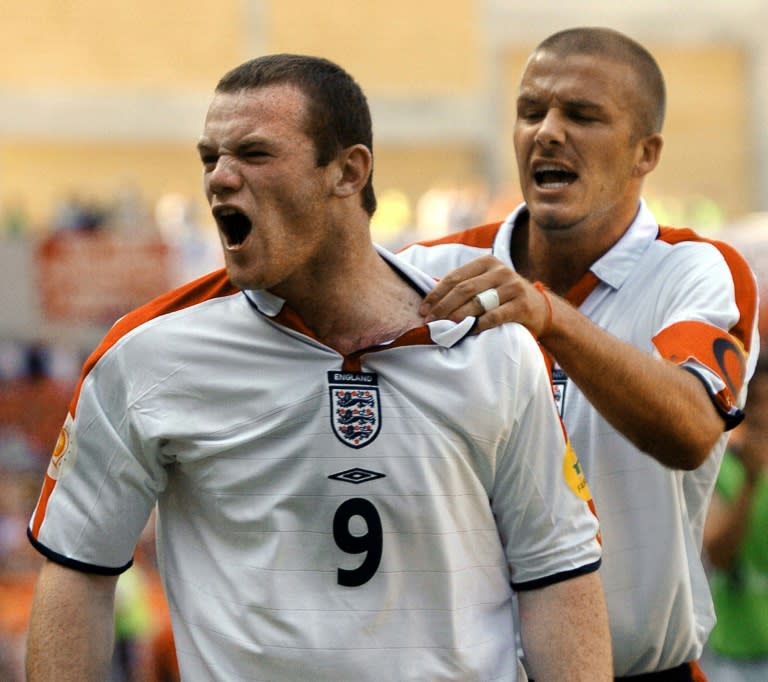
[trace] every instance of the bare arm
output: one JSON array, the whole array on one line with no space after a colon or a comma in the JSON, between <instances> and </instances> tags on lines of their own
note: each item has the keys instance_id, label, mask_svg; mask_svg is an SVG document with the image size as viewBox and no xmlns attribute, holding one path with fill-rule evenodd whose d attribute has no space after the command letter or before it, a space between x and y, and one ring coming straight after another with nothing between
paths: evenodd
<instances>
[{"instance_id":1,"label":"bare arm","mask_svg":"<svg viewBox=\"0 0 768 682\"><path fill-rule=\"evenodd\" d=\"M553 323L549 332L540 338L540 342L556 359L568 377L576 383L587 398L603 417L640 449L670 468L692 470L702 464L724 430L724 424L702 383L689 372L668 361L659 359L617 338L603 330L563 299L550 294L553 308Z\"/></svg>"},{"instance_id":2,"label":"bare arm","mask_svg":"<svg viewBox=\"0 0 768 682\"><path fill-rule=\"evenodd\" d=\"M529 328L604 418L640 449L667 466L678 469L694 469L702 463L723 431L723 423L702 384L688 372L667 361L662 361L613 336L595 324L566 301L550 292L548 296L552 310L551 319L544 294L522 277L493 257L482 257L460 267L443 277L426 298L420 313L457 320L481 312L472 297L480 291L493 287L497 289L502 305L479 318L478 330L483 330L511 321L517 321Z\"/></svg>"},{"instance_id":3,"label":"bare arm","mask_svg":"<svg viewBox=\"0 0 768 682\"><path fill-rule=\"evenodd\" d=\"M27 644L27 682L102 682L107 678L112 654L114 631L114 599L117 576L100 576L72 570L49 561L42 566L33 601Z\"/></svg>"},{"instance_id":4,"label":"bare arm","mask_svg":"<svg viewBox=\"0 0 768 682\"><path fill-rule=\"evenodd\" d=\"M522 643L531 676L538 682L550 682L566 680L570 682L608 682L613 680L613 667L609 628L603 591L599 575L595 572L535 590L518 593Z\"/></svg>"}]
</instances>

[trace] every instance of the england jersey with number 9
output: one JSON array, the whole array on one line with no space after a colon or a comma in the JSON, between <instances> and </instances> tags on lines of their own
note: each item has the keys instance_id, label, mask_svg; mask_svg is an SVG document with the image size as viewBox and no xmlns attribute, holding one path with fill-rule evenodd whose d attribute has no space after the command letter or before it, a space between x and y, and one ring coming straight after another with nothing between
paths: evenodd
<instances>
[{"instance_id":1,"label":"england jersey with number 9","mask_svg":"<svg viewBox=\"0 0 768 682\"><path fill-rule=\"evenodd\" d=\"M121 319L87 363L28 531L33 544L49 558L80 570L117 574L128 568L137 538L157 502L159 561L172 617L179 662L184 680L518 680L512 590L538 587L597 569L600 559L597 522L587 487L557 415L545 362L533 338L522 326L510 325L480 334L469 334L471 323L432 322L389 343L345 357L318 341L284 303L265 292L236 292L220 271L175 291ZM424 291L431 280L384 254Z\"/></svg>"}]
</instances>

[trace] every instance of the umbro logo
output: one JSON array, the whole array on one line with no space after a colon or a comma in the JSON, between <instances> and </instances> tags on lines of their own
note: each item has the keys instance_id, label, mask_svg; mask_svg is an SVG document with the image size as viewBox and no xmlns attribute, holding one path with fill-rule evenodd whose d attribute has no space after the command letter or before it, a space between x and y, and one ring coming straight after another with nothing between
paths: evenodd
<instances>
[{"instance_id":1,"label":"umbro logo","mask_svg":"<svg viewBox=\"0 0 768 682\"><path fill-rule=\"evenodd\" d=\"M356 484L368 482L385 477L385 474L380 473L357 467L328 476L329 479L341 481Z\"/></svg>"}]
</instances>

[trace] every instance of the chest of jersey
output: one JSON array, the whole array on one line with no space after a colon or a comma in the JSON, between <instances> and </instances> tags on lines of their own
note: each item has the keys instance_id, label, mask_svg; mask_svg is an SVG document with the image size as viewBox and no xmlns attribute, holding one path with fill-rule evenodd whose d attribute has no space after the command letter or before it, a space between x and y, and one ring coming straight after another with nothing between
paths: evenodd
<instances>
[{"instance_id":1,"label":"chest of jersey","mask_svg":"<svg viewBox=\"0 0 768 682\"><path fill-rule=\"evenodd\" d=\"M495 456L495 441L483 434L508 432L493 396L493 387L478 388L476 401L465 401L460 376L461 353L452 352L452 367L443 365L440 347L384 351L363 359L362 372L341 372L342 357L320 347L308 355L304 347L301 361L287 357L285 362L265 361L266 352L253 351L241 362L232 362L233 373L200 378L179 371L165 389L143 399L136 413L150 415L143 428L155 430L152 438L162 458L168 461L169 487L213 499L219 523L231 530L262 525L262 518L275 519L275 505L300 518L320 521L315 511L317 498L344 498L376 492L382 507L424 503L435 489L443 492L432 508L436 518L449 518L453 515L451 497L477 497L487 503ZM433 377L447 371L444 387ZM417 523L430 524L432 520L420 513Z\"/></svg>"},{"instance_id":2,"label":"chest of jersey","mask_svg":"<svg viewBox=\"0 0 768 682\"><path fill-rule=\"evenodd\" d=\"M155 414L162 402L163 415L144 423L167 465L168 482L160 498L160 531L172 601L186 604L186 619L206 617L215 609L221 622L232 622L242 603L253 605L253 617L262 619L263 645L279 650L284 641L311 647L333 639L334 628L356 647L367 646L364 634L353 627L347 611L392 609L390 616L378 619L376 640L398 647L445 645L442 629L414 625L437 606L477 617L478 603L494 620L509 598L508 573L489 498L497 446L509 431L497 404L498 383L471 374L473 346L447 353L435 346L393 348L362 357L361 372L343 372L341 356L304 337L271 328L244 348L231 348L230 372L202 378L180 369L166 388L141 400L137 414ZM209 584L193 568L208 565L212 554L224 580ZM190 585L200 581L216 594L215 600L187 594ZM467 386L477 382L476 400L466 400ZM479 566L483 566L483 584L474 579ZM282 357L275 360L277 342Z\"/></svg>"}]
</instances>

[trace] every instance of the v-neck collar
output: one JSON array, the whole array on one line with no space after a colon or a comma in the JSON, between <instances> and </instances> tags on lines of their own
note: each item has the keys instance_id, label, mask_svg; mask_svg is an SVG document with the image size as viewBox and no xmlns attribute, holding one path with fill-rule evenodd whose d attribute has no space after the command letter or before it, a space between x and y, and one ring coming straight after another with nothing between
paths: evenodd
<instances>
[{"instance_id":1,"label":"v-neck collar","mask_svg":"<svg viewBox=\"0 0 768 682\"><path fill-rule=\"evenodd\" d=\"M469 316L457 323L446 320L436 320L422 326L407 331L399 337L383 344L356 352L352 355L406 345L416 345L432 343L447 348L454 346L472 332L477 318ZM284 299L266 290L254 290L242 290L251 306L264 315L285 326L321 342L306 325L297 313L291 309ZM429 275L411 265L380 245L374 244L379 255L395 270L402 276L404 280L422 296L426 295L435 285L435 280Z\"/></svg>"}]
</instances>

